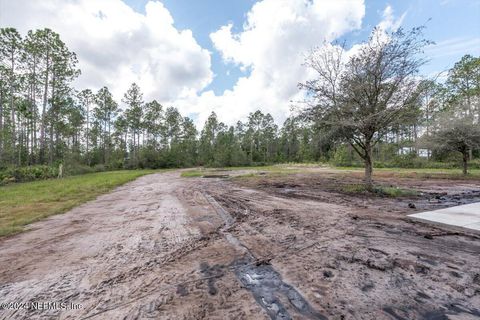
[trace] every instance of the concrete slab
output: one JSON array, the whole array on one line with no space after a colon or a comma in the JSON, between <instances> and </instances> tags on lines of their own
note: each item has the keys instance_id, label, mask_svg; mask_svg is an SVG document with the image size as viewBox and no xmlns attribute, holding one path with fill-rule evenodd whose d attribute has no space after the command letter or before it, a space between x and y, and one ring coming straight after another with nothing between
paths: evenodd
<instances>
[{"instance_id":1,"label":"concrete slab","mask_svg":"<svg viewBox=\"0 0 480 320\"><path fill-rule=\"evenodd\" d=\"M478 230L480 231L480 223L475 223L473 224L465 225L464 227L469 229Z\"/></svg>"},{"instance_id":2,"label":"concrete slab","mask_svg":"<svg viewBox=\"0 0 480 320\"><path fill-rule=\"evenodd\" d=\"M480 231L480 202L468 204L432 211L423 212L409 215L410 217L418 219L430 221L438 223L471 229L475 230Z\"/></svg>"}]
</instances>

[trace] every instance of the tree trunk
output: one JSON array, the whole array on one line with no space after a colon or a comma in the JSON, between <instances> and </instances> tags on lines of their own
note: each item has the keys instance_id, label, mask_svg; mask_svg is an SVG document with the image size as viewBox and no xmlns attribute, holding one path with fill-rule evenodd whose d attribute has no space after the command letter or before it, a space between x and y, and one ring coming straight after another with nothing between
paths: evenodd
<instances>
[{"instance_id":1,"label":"tree trunk","mask_svg":"<svg viewBox=\"0 0 480 320\"><path fill-rule=\"evenodd\" d=\"M36 69L37 61L35 56L34 59L33 73L32 96L32 118L33 116L32 125L32 145L31 143L33 158L33 164L37 163L37 118L38 112L36 102L37 82L36 73Z\"/></svg>"},{"instance_id":2,"label":"tree trunk","mask_svg":"<svg viewBox=\"0 0 480 320\"><path fill-rule=\"evenodd\" d=\"M124 157L128 156L128 148L127 144L128 136L128 129L125 129L124 144Z\"/></svg>"},{"instance_id":3,"label":"tree trunk","mask_svg":"<svg viewBox=\"0 0 480 320\"><path fill-rule=\"evenodd\" d=\"M107 136L108 149L106 161L107 165L110 161L111 147L111 126L110 113L108 116L108 138Z\"/></svg>"},{"instance_id":4,"label":"tree trunk","mask_svg":"<svg viewBox=\"0 0 480 320\"><path fill-rule=\"evenodd\" d=\"M3 147L4 139L3 120L3 90L0 90L0 163L2 162L3 158Z\"/></svg>"},{"instance_id":5,"label":"tree trunk","mask_svg":"<svg viewBox=\"0 0 480 320\"><path fill-rule=\"evenodd\" d=\"M87 100L87 114L86 131L86 149L87 165L90 166L89 146L89 106L90 102L91 101Z\"/></svg>"},{"instance_id":6,"label":"tree trunk","mask_svg":"<svg viewBox=\"0 0 480 320\"><path fill-rule=\"evenodd\" d=\"M21 120L18 118L21 116L17 115L18 123L18 132L19 130L18 137L18 154L17 165L20 166L21 166L21 153L23 146L24 132Z\"/></svg>"},{"instance_id":7,"label":"tree trunk","mask_svg":"<svg viewBox=\"0 0 480 320\"><path fill-rule=\"evenodd\" d=\"M51 120L50 127L49 138L50 136L49 147L49 165L52 166L53 164L53 137L54 135L53 120ZM53 116L52 117L53 119Z\"/></svg>"},{"instance_id":8,"label":"tree trunk","mask_svg":"<svg viewBox=\"0 0 480 320\"><path fill-rule=\"evenodd\" d=\"M42 113L41 121L40 138L40 162L42 163L44 162L45 150L45 136L46 116L46 110L48 98L48 90L49 82L48 84L49 76L49 67L50 69L49 60L49 51L47 48L46 59L45 79L44 86L43 102Z\"/></svg>"},{"instance_id":9,"label":"tree trunk","mask_svg":"<svg viewBox=\"0 0 480 320\"><path fill-rule=\"evenodd\" d=\"M54 151L53 147L54 139L53 141L54 133L54 122L57 120L56 115L57 112L56 107L56 78L54 69L54 65L52 65L53 71L52 70L51 92L51 106L49 111L50 117L49 122L50 120L50 127L49 156L49 165L51 166L53 165L54 157L53 151Z\"/></svg>"},{"instance_id":10,"label":"tree trunk","mask_svg":"<svg viewBox=\"0 0 480 320\"><path fill-rule=\"evenodd\" d=\"M14 52L12 49L11 60L11 69L10 90L10 107L11 115L12 133L11 140L12 148L12 152L11 161L13 165L15 162L15 156L16 134L15 114L14 95L14 89L15 67Z\"/></svg>"},{"instance_id":11,"label":"tree trunk","mask_svg":"<svg viewBox=\"0 0 480 320\"><path fill-rule=\"evenodd\" d=\"M468 152L464 151L466 152L463 152L463 175L467 175L468 171L468 156L469 158Z\"/></svg>"},{"instance_id":12,"label":"tree trunk","mask_svg":"<svg viewBox=\"0 0 480 320\"><path fill-rule=\"evenodd\" d=\"M365 147L365 155L364 159L365 167L365 175L364 180L365 182L365 186L367 190L372 191L373 189L372 170L373 172L372 155L372 148L370 142L366 142Z\"/></svg>"},{"instance_id":13,"label":"tree trunk","mask_svg":"<svg viewBox=\"0 0 480 320\"><path fill-rule=\"evenodd\" d=\"M364 177L366 189L370 191L373 190L373 186L372 175L373 168L371 159L365 159L365 179Z\"/></svg>"}]
</instances>

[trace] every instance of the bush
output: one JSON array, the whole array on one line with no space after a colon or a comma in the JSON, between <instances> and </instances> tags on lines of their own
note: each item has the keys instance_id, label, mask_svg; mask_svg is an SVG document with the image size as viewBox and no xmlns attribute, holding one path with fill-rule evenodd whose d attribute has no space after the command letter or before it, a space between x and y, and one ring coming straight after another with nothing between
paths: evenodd
<instances>
[{"instance_id":1,"label":"bush","mask_svg":"<svg viewBox=\"0 0 480 320\"><path fill-rule=\"evenodd\" d=\"M384 196L391 197L402 197L417 196L418 194L417 190L408 189L404 189L396 187L380 186L374 186L373 193L379 196L384 197ZM365 194L369 194L373 191L368 190L364 184L347 184L340 187L340 191L347 193L352 193L356 194L361 193Z\"/></svg>"},{"instance_id":2,"label":"bush","mask_svg":"<svg viewBox=\"0 0 480 320\"><path fill-rule=\"evenodd\" d=\"M58 168L54 167L45 166L44 164L39 166L20 167L12 168L8 168L0 172L0 184L5 184L13 182L24 182L38 180L43 180L52 178L56 178L58 175Z\"/></svg>"},{"instance_id":3,"label":"bush","mask_svg":"<svg viewBox=\"0 0 480 320\"><path fill-rule=\"evenodd\" d=\"M375 162L374 167L381 168L403 168L420 169L424 168L437 169L443 169L460 168L460 162L451 161L447 161L443 162L428 160L427 158L417 157L415 153L411 153L406 155L399 155L395 156L392 160L383 162Z\"/></svg>"},{"instance_id":4,"label":"bush","mask_svg":"<svg viewBox=\"0 0 480 320\"><path fill-rule=\"evenodd\" d=\"M122 159L117 159L119 160L115 160L111 162L110 161L109 168L111 170L120 170L124 168L124 160Z\"/></svg>"},{"instance_id":5,"label":"bush","mask_svg":"<svg viewBox=\"0 0 480 320\"><path fill-rule=\"evenodd\" d=\"M349 148L345 145L341 145L336 149L330 161L332 165L342 167L359 166L363 166L363 163L357 154L353 151L347 149Z\"/></svg>"},{"instance_id":6,"label":"bush","mask_svg":"<svg viewBox=\"0 0 480 320\"><path fill-rule=\"evenodd\" d=\"M59 167L55 166L39 165L34 166L20 167L12 167L0 170L0 185L4 185L9 183L34 181L39 180L44 180L58 177L59 171ZM78 164L69 164L64 166L64 176L80 175L90 173L105 171L107 170L106 166L102 164L98 164L93 167L76 163Z\"/></svg>"},{"instance_id":7,"label":"bush","mask_svg":"<svg viewBox=\"0 0 480 320\"><path fill-rule=\"evenodd\" d=\"M435 161L435 159L428 159L423 157L419 157L414 153L411 153L403 155L395 155L386 161L374 161L374 168L397 168L420 169L424 168L435 169L446 169L461 168L461 161L458 154L454 153L444 156L441 161ZM350 154L350 153L345 145L338 147L329 163L338 167L363 167L364 165L356 153ZM480 169L480 159L475 159L469 162L469 169Z\"/></svg>"},{"instance_id":8,"label":"bush","mask_svg":"<svg viewBox=\"0 0 480 320\"><path fill-rule=\"evenodd\" d=\"M473 160L468 163L468 165L470 169L480 169L480 159L475 159Z\"/></svg>"},{"instance_id":9,"label":"bush","mask_svg":"<svg viewBox=\"0 0 480 320\"><path fill-rule=\"evenodd\" d=\"M105 165L101 164L97 164L93 167L93 171L96 172L100 172L107 171L107 169Z\"/></svg>"},{"instance_id":10,"label":"bush","mask_svg":"<svg viewBox=\"0 0 480 320\"><path fill-rule=\"evenodd\" d=\"M69 175L67 176L74 175L80 175L90 173L92 173L96 171L91 167L86 165L76 164L69 164L71 165L66 165L64 171L65 175Z\"/></svg>"}]
</instances>

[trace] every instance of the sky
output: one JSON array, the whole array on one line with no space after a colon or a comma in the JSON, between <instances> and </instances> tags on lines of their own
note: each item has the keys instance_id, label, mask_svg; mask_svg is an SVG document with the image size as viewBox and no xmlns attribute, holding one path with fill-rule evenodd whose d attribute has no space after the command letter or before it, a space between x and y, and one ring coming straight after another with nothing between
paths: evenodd
<instances>
[{"instance_id":1,"label":"sky","mask_svg":"<svg viewBox=\"0 0 480 320\"><path fill-rule=\"evenodd\" d=\"M426 25L425 37L436 43L426 48L425 55L430 61L421 71L426 77L433 77L449 69L465 54L480 56L480 0L227 0L41 0L0 0L0 27L16 27L24 36L28 30L48 27L56 31L71 50L77 53L82 74L74 83L77 89L108 87L119 102L132 82L139 84L147 101L156 99L165 106L174 106L201 126L211 112L215 111L221 120L231 125L240 120L245 120L249 113L258 109L272 114L276 122L281 124L304 95L296 85L315 75L303 65L306 55L315 47L327 42L338 40L347 43L347 49L365 40L376 25L391 31L399 27L409 28Z\"/></svg>"}]
</instances>

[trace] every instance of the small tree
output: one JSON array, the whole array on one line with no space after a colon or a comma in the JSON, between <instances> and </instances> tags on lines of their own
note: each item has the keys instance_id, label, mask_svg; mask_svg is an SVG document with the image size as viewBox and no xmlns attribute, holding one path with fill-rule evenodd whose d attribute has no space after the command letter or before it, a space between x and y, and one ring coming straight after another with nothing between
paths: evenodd
<instances>
[{"instance_id":1,"label":"small tree","mask_svg":"<svg viewBox=\"0 0 480 320\"><path fill-rule=\"evenodd\" d=\"M336 45L326 45L312 52L305 64L316 72L316 78L298 85L302 89L307 90L309 97L313 98L313 102L305 112L306 118L328 129L341 140L348 142L364 161L365 167L365 183L368 189L373 188L372 175L373 166L372 149L393 126L401 124L415 116L421 87L417 77L418 69L427 61L418 56L429 42L422 37L423 28L415 28L406 33L401 29L391 33L375 28L367 43L360 44L348 60L344 57L345 51L343 47Z\"/></svg>"},{"instance_id":2,"label":"small tree","mask_svg":"<svg viewBox=\"0 0 480 320\"><path fill-rule=\"evenodd\" d=\"M463 174L467 176L468 170L469 153L474 149L480 147L480 126L474 122L472 117L456 118L449 114L446 114L440 121L437 131L434 132L431 137L427 138L432 149L442 152L460 152L462 155L462 162Z\"/></svg>"}]
</instances>

